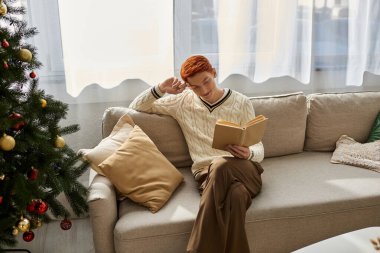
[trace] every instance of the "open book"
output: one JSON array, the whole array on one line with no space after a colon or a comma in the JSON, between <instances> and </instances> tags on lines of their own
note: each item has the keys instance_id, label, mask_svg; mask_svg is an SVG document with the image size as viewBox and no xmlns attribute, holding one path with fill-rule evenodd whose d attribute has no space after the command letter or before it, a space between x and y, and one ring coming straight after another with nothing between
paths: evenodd
<instances>
[{"instance_id":1,"label":"open book","mask_svg":"<svg viewBox=\"0 0 380 253\"><path fill-rule=\"evenodd\" d=\"M212 148L224 150L227 145L232 144L248 147L257 143L260 142L264 134L267 122L267 118L263 115L259 115L242 126L228 121L222 120L217 120L215 127Z\"/></svg>"}]
</instances>

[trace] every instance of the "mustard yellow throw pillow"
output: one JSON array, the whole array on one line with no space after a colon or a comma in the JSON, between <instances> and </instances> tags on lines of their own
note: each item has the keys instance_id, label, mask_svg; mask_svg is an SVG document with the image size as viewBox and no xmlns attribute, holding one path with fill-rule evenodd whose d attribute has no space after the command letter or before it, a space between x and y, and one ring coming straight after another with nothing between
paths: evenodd
<instances>
[{"instance_id":1,"label":"mustard yellow throw pillow","mask_svg":"<svg viewBox=\"0 0 380 253\"><path fill-rule=\"evenodd\" d=\"M182 174L169 162L152 141L142 130L139 126L135 125L128 138L117 151L100 164L99 166L105 175L114 185L121 194L142 205L148 207L151 212L155 213L166 203L173 193L183 180Z\"/></svg>"},{"instance_id":2,"label":"mustard yellow throw pillow","mask_svg":"<svg viewBox=\"0 0 380 253\"><path fill-rule=\"evenodd\" d=\"M132 131L135 124L132 119L129 115L125 114L117 122L109 136L103 139L97 146L92 149L83 149L79 150L79 152L85 160L89 161L92 168L98 173L104 176L104 174L98 165L115 152L128 138L130 132Z\"/></svg>"}]
</instances>

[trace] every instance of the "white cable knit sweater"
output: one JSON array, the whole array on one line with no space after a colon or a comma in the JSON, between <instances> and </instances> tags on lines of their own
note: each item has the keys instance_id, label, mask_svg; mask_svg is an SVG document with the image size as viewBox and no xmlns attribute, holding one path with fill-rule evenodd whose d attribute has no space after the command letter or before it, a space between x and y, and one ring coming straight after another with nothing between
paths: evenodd
<instances>
[{"instance_id":1,"label":"white cable knit sweater","mask_svg":"<svg viewBox=\"0 0 380 253\"><path fill-rule=\"evenodd\" d=\"M210 105L199 97L192 91L188 89L177 95L169 95L162 97L163 95L157 86L147 90L142 93L130 104L129 108L139 111L151 113L170 115L178 121L188 145L190 155L194 163L192 167L193 174L196 178L200 171L211 162L214 158L222 156L233 156L228 152L211 148L215 124L218 119L222 119L240 124L244 124L255 117L255 113L252 104L246 96L234 91L228 90L226 95L217 103ZM264 149L261 142L249 147L252 153L251 160L255 162L261 162L264 157Z\"/></svg>"}]
</instances>

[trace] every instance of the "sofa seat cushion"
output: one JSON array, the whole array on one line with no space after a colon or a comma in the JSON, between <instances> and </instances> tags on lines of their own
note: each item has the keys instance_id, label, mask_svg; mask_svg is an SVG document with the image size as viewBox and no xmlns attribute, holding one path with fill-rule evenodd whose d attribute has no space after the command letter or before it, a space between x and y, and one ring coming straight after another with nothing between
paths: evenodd
<instances>
[{"instance_id":1,"label":"sofa seat cushion","mask_svg":"<svg viewBox=\"0 0 380 253\"><path fill-rule=\"evenodd\" d=\"M190 168L179 169L185 179L180 186L175 191L168 202L157 213L153 214L143 207L134 203L128 199L121 202L119 206L119 219L116 224L114 232L115 239L120 240L125 240L141 238L152 236L158 236L176 234L186 232L190 232L199 207L200 195L198 189L198 185L195 181Z\"/></svg>"},{"instance_id":2,"label":"sofa seat cushion","mask_svg":"<svg viewBox=\"0 0 380 253\"><path fill-rule=\"evenodd\" d=\"M319 215L323 213L335 212L344 210L364 208L375 205L380 206L380 173L357 167L347 165L330 163L332 152L303 152L303 153L281 157L266 159L261 163L265 171L262 175L263 185L261 193L254 199L252 204L247 213L246 222L261 220L287 218L301 216L308 216Z\"/></svg>"},{"instance_id":3,"label":"sofa seat cushion","mask_svg":"<svg viewBox=\"0 0 380 253\"><path fill-rule=\"evenodd\" d=\"M262 164L265 171L262 175L263 183L262 191L253 201L247 212L246 223L267 222L269 226L271 221L303 216L311 218L315 216L349 210L361 209L371 206L380 205L380 173L352 166L330 163L332 152L304 152L302 153L265 159ZM167 238L181 235L185 236L184 241L189 237L195 217L198 211L200 196L197 189L198 187L193 178L189 169L180 169L185 179L183 184L177 189L168 203L158 212L154 214L128 200L123 201L119 207L119 219L115 227L114 234L116 240L122 241L126 244L141 243L142 238L145 243L149 243L149 238L155 237L167 241L174 240ZM246 226L248 235L250 234L250 226ZM355 223L359 222L356 216Z\"/></svg>"}]
</instances>

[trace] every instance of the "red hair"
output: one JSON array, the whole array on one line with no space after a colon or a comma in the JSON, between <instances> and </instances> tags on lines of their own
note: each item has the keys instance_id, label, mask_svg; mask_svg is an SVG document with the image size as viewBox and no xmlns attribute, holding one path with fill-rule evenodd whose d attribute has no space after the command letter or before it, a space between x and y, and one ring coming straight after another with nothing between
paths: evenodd
<instances>
[{"instance_id":1,"label":"red hair","mask_svg":"<svg viewBox=\"0 0 380 253\"><path fill-rule=\"evenodd\" d=\"M180 74L182 78L185 82L187 82L187 78L192 76L200 72L202 72L206 71L214 74L214 70L212 66L207 58L201 55L194 55L185 60L181 67Z\"/></svg>"}]
</instances>

